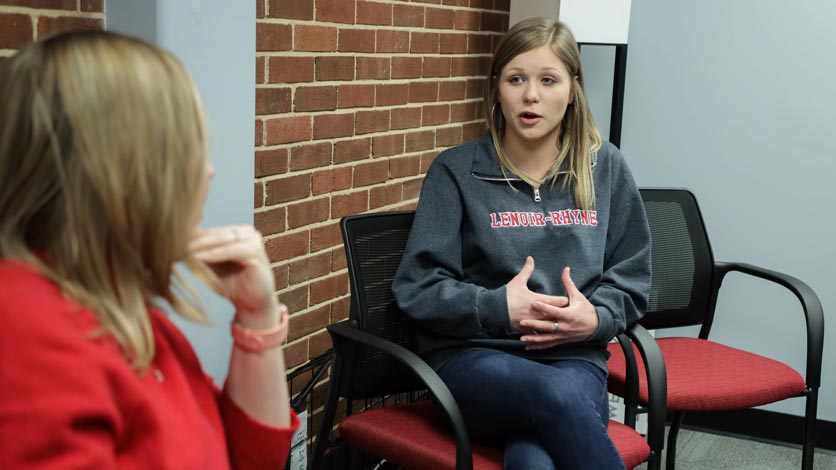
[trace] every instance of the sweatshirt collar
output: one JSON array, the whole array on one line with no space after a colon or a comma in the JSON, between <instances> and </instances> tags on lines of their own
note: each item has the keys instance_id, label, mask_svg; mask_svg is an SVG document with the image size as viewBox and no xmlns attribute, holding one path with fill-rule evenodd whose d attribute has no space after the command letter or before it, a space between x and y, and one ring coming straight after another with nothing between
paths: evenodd
<instances>
[{"instance_id":1,"label":"sweatshirt collar","mask_svg":"<svg viewBox=\"0 0 836 470\"><path fill-rule=\"evenodd\" d=\"M523 181L518 176L508 170L503 174L495 148L489 132L477 141L471 174L478 179L494 181Z\"/></svg>"},{"instance_id":2,"label":"sweatshirt collar","mask_svg":"<svg viewBox=\"0 0 836 470\"><path fill-rule=\"evenodd\" d=\"M487 134L478 139L473 160L471 175L479 179L493 181L511 182L522 181L520 177L509 171L502 172L499 162L499 158L495 150L491 136L488 132ZM597 153L592 156L592 169L597 163ZM557 174L562 174L566 171L562 171Z\"/></svg>"}]
</instances>

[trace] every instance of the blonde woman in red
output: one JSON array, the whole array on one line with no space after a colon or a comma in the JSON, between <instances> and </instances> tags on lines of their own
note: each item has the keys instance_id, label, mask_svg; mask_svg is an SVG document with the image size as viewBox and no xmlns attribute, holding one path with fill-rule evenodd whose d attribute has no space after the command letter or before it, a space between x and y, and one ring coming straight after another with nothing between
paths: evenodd
<instances>
[{"instance_id":1,"label":"blonde woman in red","mask_svg":"<svg viewBox=\"0 0 836 470\"><path fill-rule=\"evenodd\" d=\"M173 56L144 42L105 32L66 33L27 45L0 67L0 468L186 469L283 468L298 419L290 410L281 347L287 335L287 308L276 301L272 274L259 232L249 226L197 228L212 169L207 159L207 136L199 97L189 76ZM180 262L227 297L237 310L231 331L235 340L226 383L221 391L203 371L189 343L158 306L167 302L178 315L197 321L207 320L174 267Z\"/></svg>"}]
</instances>

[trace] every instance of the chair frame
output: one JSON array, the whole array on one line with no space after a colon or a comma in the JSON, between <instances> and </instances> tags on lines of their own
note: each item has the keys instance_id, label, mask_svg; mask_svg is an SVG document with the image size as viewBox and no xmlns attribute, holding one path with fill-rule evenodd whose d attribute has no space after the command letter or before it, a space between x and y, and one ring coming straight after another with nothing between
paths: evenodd
<instances>
[{"instance_id":1,"label":"chair frame","mask_svg":"<svg viewBox=\"0 0 836 470\"><path fill-rule=\"evenodd\" d=\"M801 304L805 318L807 343L806 352L806 388L798 397L806 397L804 436L802 451L802 470L812 470L815 445L814 434L819 389L821 382L821 370L824 336L824 319L822 306L817 295L805 282L787 274L746 263L716 261L711 248L706 226L695 195L687 188L639 188L644 202L652 201L654 194L673 193L680 198L689 199L691 204L683 205L687 210L686 219L700 222L697 226L689 226L689 232L701 242L710 262L710 269L707 289L709 294L701 308L695 309L681 318L672 318L665 312L650 312L638 322L649 330L679 326L701 325L698 339L708 340L713 323L717 303L722 283L728 273L737 272L775 283L791 291ZM633 352L622 343L626 365L626 420L634 423L636 414L644 411L638 397L638 387L633 386L638 382L638 370ZM676 439L686 411L675 411L672 421L667 441L667 470L675 469Z\"/></svg>"},{"instance_id":2,"label":"chair frame","mask_svg":"<svg viewBox=\"0 0 836 470\"><path fill-rule=\"evenodd\" d=\"M326 448L334 446L329 440L339 399L343 397L349 399L368 398L368 394L357 389L360 358L371 351L379 351L394 359L417 378L415 387L423 387L434 397L443 415L448 420L456 446L456 470L472 470L473 464L470 441L460 410L448 388L433 369L411 350L404 346L364 331L362 309L366 305L354 249L352 224L365 223L377 224L389 220L403 219L398 222L411 224L413 211L365 214L345 217L340 221L348 263L351 292L350 319L326 327L333 341L334 361L321 425L313 447L311 469L322 469ZM630 353L635 343L648 369L648 380L650 395L648 432L647 440L651 453L647 460L649 469L658 469L661 465L661 454L664 444L666 381L664 364L661 353L652 336L640 325L636 324L618 338L621 344L629 347ZM402 388L394 387L390 390L373 390L375 394L405 392ZM351 413L353 407L349 404L347 413Z\"/></svg>"}]
</instances>

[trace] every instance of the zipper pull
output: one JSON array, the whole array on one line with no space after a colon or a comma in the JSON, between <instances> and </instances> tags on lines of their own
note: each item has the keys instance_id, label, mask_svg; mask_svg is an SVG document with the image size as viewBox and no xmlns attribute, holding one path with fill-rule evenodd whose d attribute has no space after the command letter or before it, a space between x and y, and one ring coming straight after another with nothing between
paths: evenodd
<instances>
[{"instance_id":1,"label":"zipper pull","mask_svg":"<svg viewBox=\"0 0 836 470\"><path fill-rule=\"evenodd\" d=\"M533 188L533 198L534 202L538 203L541 202L541 198L539 190L539 188Z\"/></svg>"}]
</instances>

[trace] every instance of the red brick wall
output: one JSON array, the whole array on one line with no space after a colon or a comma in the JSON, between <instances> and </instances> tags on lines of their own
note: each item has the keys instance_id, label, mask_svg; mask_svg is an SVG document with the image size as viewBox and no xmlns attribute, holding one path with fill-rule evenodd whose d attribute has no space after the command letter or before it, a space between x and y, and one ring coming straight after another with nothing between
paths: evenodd
<instances>
[{"instance_id":1,"label":"red brick wall","mask_svg":"<svg viewBox=\"0 0 836 470\"><path fill-rule=\"evenodd\" d=\"M104 29L104 0L0 0L0 63L23 45L40 37L61 31L77 29Z\"/></svg>"},{"instance_id":2,"label":"red brick wall","mask_svg":"<svg viewBox=\"0 0 836 470\"><path fill-rule=\"evenodd\" d=\"M384 211L414 207L427 166L441 150L479 136L486 130L481 115L481 95L493 45L508 26L509 0L257 0L255 225L263 232L278 284L278 295L292 310L290 340L284 352L290 369L331 348L325 325L347 318L349 285L338 222L343 215L373 211Z\"/></svg>"}]
</instances>

